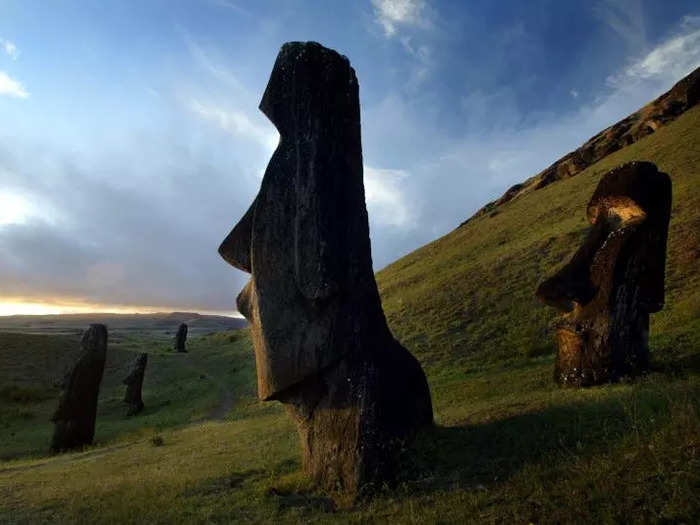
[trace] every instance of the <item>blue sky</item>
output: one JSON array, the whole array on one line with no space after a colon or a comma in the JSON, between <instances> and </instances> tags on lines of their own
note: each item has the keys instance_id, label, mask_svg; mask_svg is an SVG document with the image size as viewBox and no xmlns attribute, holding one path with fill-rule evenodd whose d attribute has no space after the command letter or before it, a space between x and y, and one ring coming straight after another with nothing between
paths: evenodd
<instances>
[{"instance_id":1,"label":"blue sky","mask_svg":"<svg viewBox=\"0 0 700 525\"><path fill-rule=\"evenodd\" d=\"M19 303L50 303L62 311L86 309L188 309L231 312L235 296L247 277L220 261L215 248L253 200L278 133L257 108L279 47L288 40L316 40L348 56L357 72L361 95L366 189L376 270L452 229L480 207L664 91L700 64L700 6L694 1L597 0L589 2L531 1L339 0L60 1L0 0L0 287L0 313L20 312Z\"/></svg>"}]
</instances>

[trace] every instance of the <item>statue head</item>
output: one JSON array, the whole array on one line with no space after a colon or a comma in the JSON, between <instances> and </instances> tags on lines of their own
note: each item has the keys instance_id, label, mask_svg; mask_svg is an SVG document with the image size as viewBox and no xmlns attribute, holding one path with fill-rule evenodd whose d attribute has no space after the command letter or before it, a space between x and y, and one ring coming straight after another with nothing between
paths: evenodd
<instances>
[{"instance_id":1,"label":"statue head","mask_svg":"<svg viewBox=\"0 0 700 525\"><path fill-rule=\"evenodd\" d=\"M354 349L376 314L383 317L372 269L367 214L364 200L358 83L348 59L316 43L293 42L284 45L279 53L259 108L279 130L280 141L266 169L259 192L248 210L221 244L218 252L231 265L252 275L237 299L238 310L250 321L256 357L260 399L278 399L285 390L330 365ZM366 311L358 315L359 304Z\"/></svg>"}]
</instances>

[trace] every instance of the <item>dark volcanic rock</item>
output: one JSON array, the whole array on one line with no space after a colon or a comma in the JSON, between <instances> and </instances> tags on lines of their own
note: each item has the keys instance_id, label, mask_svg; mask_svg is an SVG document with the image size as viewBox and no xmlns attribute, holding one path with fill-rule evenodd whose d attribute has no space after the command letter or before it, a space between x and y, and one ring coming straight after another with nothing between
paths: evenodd
<instances>
[{"instance_id":1,"label":"dark volcanic rock","mask_svg":"<svg viewBox=\"0 0 700 525\"><path fill-rule=\"evenodd\" d=\"M144 405L142 398L142 385L148 358L148 353L140 353L132 364L129 374L123 381L127 388L125 394L124 401L129 407L127 414L129 416L137 414L143 409Z\"/></svg>"},{"instance_id":2,"label":"dark volcanic rock","mask_svg":"<svg viewBox=\"0 0 700 525\"><path fill-rule=\"evenodd\" d=\"M188 327L186 323L181 323L177 331L175 338L174 345L174 349L178 352L186 352L186 342L188 330Z\"/></svg>"},{"instance_id":3,"label":"dark volcanic rock","mask_svg":"<svg viewBox=\"0 0 700 525\"><path fill-rule=\"evenodd\" d=\"M617 380L622 376L635 373L647 368L649 355L648 344L649 314L660 310L664 303L664 278L667 236L671 205L671 180L667 174L659 172L654 164L646 162L631 162L608 172L601 180L588 205L587 216L593 226L587 238L568 264L538 287L537 296L546 303L569 313L562 318L557 329L558 351L554 378L563 385L584 386Z\"/></svg>"},{"instance_id":4,"label":"dark volcanic rock","mask_svg":"<svg viewBox=\"0 0 700 525\"><path fill-rule=\"evenodd\" d=\"M238 297L238 309L250 322L256 357L259 397L264 400L278 400L287 405L299 428L306 472L325 487L342 489L354 495L367 482L389 480L395 471L400 450L419 428L432 423L431 399L425 375L416 359L394 339L386 324L372 268L367 214L364 196L358 88L356 74L345 57L316 43L286 43L279 53L260 107L280 131L280 142L269 163L257 199L218 249L224 260L253 276Z\"/></svg>"},{"instance_id":5,"label":"dark volcanic rock","mask_svg":"<svg viewBox=\"0 0 700 525\"><path fill-rule=\"evenodd\" d=\"M92 443L94 436L96 414L99 389L103 374L106 356L107 342L107 330L104 324L92 324L83 335L81 342L82 353L70 372L66 376L63 383L63 389L57 409L52 418L55 426L51 448L53 452L78 447Z\"/></svg>"}]
</instances>

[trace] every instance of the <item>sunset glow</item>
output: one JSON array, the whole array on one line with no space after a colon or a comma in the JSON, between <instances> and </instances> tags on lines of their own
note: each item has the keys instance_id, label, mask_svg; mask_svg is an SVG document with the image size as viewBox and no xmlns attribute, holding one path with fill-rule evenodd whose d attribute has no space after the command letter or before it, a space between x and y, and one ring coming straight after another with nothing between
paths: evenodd
<instances>
[{"instance_id":1,"label":"sunset glow","mask_svg":"<svg viewBox=\"0 0 700 525\"><path fill-rule=\"evenodd\" d=\"M95 313L136 314L149 314L162 312L183 311L214 315L222 315L234 317L241 317L239 313L234 311L217 311L203 310L191 307L153 306L111 305L64 301L37 302L18 299L19 300L0 299L0 316L25 315L45 315L68 314Z\"/></svg>"}]
</instances>

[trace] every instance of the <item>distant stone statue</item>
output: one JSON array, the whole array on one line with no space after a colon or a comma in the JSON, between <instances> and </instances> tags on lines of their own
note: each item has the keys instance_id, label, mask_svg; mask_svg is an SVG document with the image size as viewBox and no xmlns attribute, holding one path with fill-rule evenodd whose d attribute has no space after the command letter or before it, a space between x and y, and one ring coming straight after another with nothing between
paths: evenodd
<instances>
[{"instance_id":1,"label":"distant stone statue","mask_svg":"<svg viewBox=\"0 0 700 525\"><path fill-rule=\"evenodd\" d=\"M238 310L250 321L256 359L259 398L284 402L297 424L302 444L304 469L320 484L355 494L367 482L389 480L396 469L399 451L418 429L432 423L431 399L426 378L417 360L393 338L386 324L372 268L368 221L364 195L358 82L347 58L316 43L293 42L281 48L259 108L276 126L282 138L267 167L257 198L218 249L222 257L232 265L253 275L237 299Z\"/></svg>"},{"instance_id":2,"label":"distant stone statue","mask_svg":"<svg viewBox=\"0 0 700 525\"><path fill-rule=\"evenodd\" d=\"M107 342L107 330L104 324L92 324L83 335L81 342L81 354L73 367L66 376L62 385L63 390L59 402L58 407L52 418L55 425L51 448L55 452L93 443L99 389L103 374L106 356Z\"/></svg>"},{"instance_id":3,"label":"distant stone statue","mask_svg":"<svg viewBox=\"0 0 700 525\"><path fill-rule=\"evenodd\" d=\"M188 327L186 323L181 323L177 331L175 338L175 342L174 347L177 352L187 352L186 347L186 342L188 330Z\"/></svg>"},{"instance_id":4,"label":"distant stone statue","mask_svg":"<svg viewBox=\"0 0 700 525\"><path fill-rule=\"evenodd\" d=\"M587 207L588 220L593 226L584 242L568 264L538 287L536 294L544 302L568 313L558 323L557 333L558 349L555 370L555 380L564 385L585 386L618 380L622 376L634 374L647 368L649 359L648 339L650 314L660 310L664 303L664 279L667 237L672 197L671 180L667 174L659 172L654 164L646 162L631 162L610 171L602 178Z\"/></svg>"},{"instance_id":5,"label":"distant stone statue","mask_svg":"<svg viewBox=\"0 0 700 525\"><path fill-rule=\"evenodd\" d=\"M129 374L122 382L127 386L125 394L124 401L129 407L127 413L128 416L136 415L144 408L144 404L142 400L142 386L148 357L148 353L140 353L133 362Z\"/></svg>"}]
</instances>

